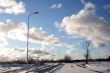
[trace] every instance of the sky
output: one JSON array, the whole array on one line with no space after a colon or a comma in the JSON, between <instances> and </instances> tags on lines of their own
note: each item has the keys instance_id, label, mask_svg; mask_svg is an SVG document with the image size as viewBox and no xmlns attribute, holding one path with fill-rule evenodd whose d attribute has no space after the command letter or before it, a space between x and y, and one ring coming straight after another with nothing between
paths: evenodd
<instances>
[{"instance_id":1,"label":"sky","mask_svg":"<svg viewBox=\"0 0 110 73\"><path fill-rule=\"evenodd\" d=\"M83 45L85 41L89 41L90 42L90 46L89 48L93 50L91 52L90 50L91 58L105 58L109 56L110 56L110 31L110 0L100 0L44 0L0 0L0 52L0 61L14 60L21 59L26 59L26 51L27 33L28 15L34 12L39 12L39 14L32 14L29 18L29 26L30 24L29 31L29 57L31 57L37 59L40 57L40 59L52 59L53 55L55 55L54 59L60 59L64 57L66 55L68 55L72 57L72 59L84 59L85 49L83 49Z\"/></svg>"}]
</instances>

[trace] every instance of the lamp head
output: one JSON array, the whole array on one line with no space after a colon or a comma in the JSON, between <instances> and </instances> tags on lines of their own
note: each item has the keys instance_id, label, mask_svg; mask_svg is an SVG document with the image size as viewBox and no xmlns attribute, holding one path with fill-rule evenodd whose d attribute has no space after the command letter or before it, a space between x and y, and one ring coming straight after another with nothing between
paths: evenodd
<instances>
[{"instance_id":1,"label":"lamp head","mask_svg":"<svg viewBox=\"0 0 110 73\"><path fill-rule=\"evenodd\" d=\"M40 12L35 12L32 14L38 14Z\"/></svg>"}]
</instances>

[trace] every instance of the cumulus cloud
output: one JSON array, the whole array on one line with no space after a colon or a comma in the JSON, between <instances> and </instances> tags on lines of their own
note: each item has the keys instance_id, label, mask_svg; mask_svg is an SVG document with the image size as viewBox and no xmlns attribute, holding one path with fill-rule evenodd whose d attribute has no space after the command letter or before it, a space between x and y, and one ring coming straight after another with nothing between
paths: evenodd
<instances>
[{"instance_id":1,"label":"cumulus cloud","mask_svg":"<svg viewBox=\"0 0 110 73\"><path fill-rule=\"evenodd\" d=\"M8 41L7 43L8 39L23 41L27 41L27 27L25 23L23 22L18 23L11 20L7 20L4 22L0 22L0 38L1 36L0 42L0 46L3 45L4 45L4 46L8 44ZM40 28L30 28L29 30L30 32L29 37L29 41L33 43L49 44L59 44L60 42L59 38L58 38L54 35L52 35L54 34L50 35L46 32L44 31Z\"/></svg>"},{"instance_id":2,"label":"cumulus cloud","mask_svg":"<svg viewBox=\"0 0 110 73\"><path fill-rule=\"evenodd\" d=\"M13 22L9 20L5 21L7 22L0 22L0 47L2 47L6 45L8 45L8 38L13 39L19 38L23 35L20 34L23 33L24 29L25 29L24 26L25 28L25 23L22 22L20 23ZM14 33L11 31L15 31L16 29L16 32ZM20 32L21 30L22 32ZM17 31L18 31L18 32L17 33ZM15 34L16 34L16 35L15 36ZM22 39L22 38L21 37L21 39Z\"/></svg>"},{"instance_id":3,"label":"cumulus cloud","mask_svg":"<svg viewBox=\"0 0 110 73\"><path fill-rule=\"evenodd\" d=\"M47 50L47 49L42 50L41 48L43 47L40 48L30 48L29 51L30 55L31 54L44 55L49 55L50 54ZM26 52L26 48L15 48L14 51L21 52L21 53Z\"/></svg>"},{"instance_id":4,"label":"cumulus cloud","mask_svg":"<svg viewBox=\"0 0 110 73\"><path fill-rule=\"evenodd\" d=\"M104 9L110 12L110 4L107 4L103 6Z\"/></svg>"},{"instance_id":5,"label":"cumulus cloud","mask_svg":"<svg viewBox=\"0 0 110 73\"><path fill-rule=\"evenodd\" d=\"M12 22L13 21L7 20L6 22L1 22L2 23L2 25L0 25L0 34L2 34L2 35L0 35L0 36L3 36L4 39L7 42L7 40L8 38L15 39L16 37L15 37L16 35L14 34L12 35L12 31L14 31L14 30L18 29L18 32L21 29L22 31L23 29L21 27L24 27L24 23L16 23L16 22ZM16 34L18 34L15 32ZM21 36L21 35L18 35ZM19 28L20 28L20 29ZM5 43L4 43L5 44Z\"/></svg>"},{"instance_id":6,"label":"cumulus cloud","mask_svg":"<svg viewBox=\"0 0 110 73\"><path fill-rule=\"evenodd\" d=\"M26 60L26 56L27 52L26 53L26 48L0 48L0 61L4 61L2 62L7 61L9 61L21 59ZM42 50L39 49L41 48L30 48L29 51L29 58L32 58L37 59L38 55L39 57L40 59L40 57L45 58L45 57L50 55L51 56L49 52ZM48 60L48 57L47 58Z\"/></svg>"},{"instance_id":7,"label":"cumulus cloud","mask_svg":"<svg viewBox=\"0 0 110 73\"><path fill-rule=\"evenodd\" d=\"M29 35L30 41L37 42L35 41L40 42L43 44L56 44L60 43L59 37L58 39L55 35L51 34L53 35L50 35L46 32L39 28L31 28L30 30L30 34ZM34 35L34 36L33 37L33 35Z\"/></svg>"},{"instance_id":8,"label":"cumulus cloud","mask_svg":"<svg viewBox=\"0 0 110 73\"><path fill-rule=\"evenodd\" d=\"M25 4L21 1L17 2L17 0L0 0L0 13L14 14L17 14L15 15L20 14L25 12Z\"/></svg>"},{"instance_id":9,"label":"cumulus cloud","mask_svg":"<svg viewBox=\"0 0 110 73\"><path fill-rule=\"evenodd\" d=\"M62 8L63 4L59 3L58 4L54 4L51 6L49 7L54 9L57 8Z\"/></svg>"},{"instance_id":10,"label":"cumulus cloud","mask_svg":"<svg viewBox=\"0 0 110 73\"><path fill-rule=\"evenodd\" d=\"M90 2L86 3L86 0L81 0L81 2L85 5L84 9L88 9L87 10L95 8L95 5Z\"/></svg>"},{"instance_id":11,"label":"cumulus cloud","mask_svg":"<svg viewBox=\"0 0 110 73\"><path fill-rule=\"evenodd\" d=\"M18 48L12 49L14 48L8 48L4 49L5 46L9 44L7 43L11 43L7 40L12 39L10 40L25 41L23 42L27 41L27 27L25 23L23 22L17 22L7 19L9 20L7 20L4 22L0 22L0 52L1 50L0 56L3 56L1 57L0 57L0 61L4 61L7 60L5 61L9 60L8 61L20 59L26 59L26 49L24 48ZM35 59L36 59L36 58L39 54L42 58L47 57L48 60L47 54L49 56L51 56L50 52L50 48L46 47L48 45L54 45L61 44L61 40L60 42L59 38L52 34L53 35L49 35L46 31L42 30L42 28L30 28L29 31L30 31L29 38L29 42L34 43L39 43L44 46L42 46L42 47L38 49L32 48L29 49L29 57L31 57Z\"/></svg>"},{"instance_id":12,"label":"cumulus cloud","mask_svg":"<svg viewBox=\"0 0 110 73\"><path fill-rule=\"evenodd\" d=\"M5 34L0 33L0 47L4 47L4 46L8 45L8 43L4 35Z\"/></svg>"},{"instance_id":13,"label":"cumulus cloud","mask_svg":"<svg viewBox=\"0 0 110 73\"><path fill-rule=\"evenodd\" d=\"M80 0L84 5L86 3L85 0Z\"/></svg>"},{"instance_id":14,"label":"cumulus cloud","mask_svg":"<svg viewBox=\"0 0 110 73\"><path fill-rule=\"evenodd\" d=\"M8 61L20 59L23 59L25 56L25 60L26 59L25 55L27 54L24 52L20 52L12 48L11 49L9 48L0 48L0 61L4 61L2 62Z\"/></svg>"},{"instance_id":15,"label":"cumulus cloud","mask_svg":"<svg viewBox=\"0 0 110 73\"><path fill-rule=\"evenodd\" d=\"M45 51L39 50L33 50L32 53L35 54L40 54L43 55L41 54L45 55L49 55L50 53Z\"/></svg>"},{"instance_id":16,"label":"cumulus cloud","mask_svg":"<svg viewBox=\"0 0 110 73\"><path fill-rule=\"evenodd\" d=\"M90 2L86 3L85 1L84 4L85 5L83 9L82 9L76 14L70 15L72 16L67 16L63 18L62 22L60 22L57 24L57 28L64 30L67 34L72 36L79 35L84 38L86 38L86 39L91 41L94 47L96 47L96 48L104 46L107 42L110 42L110 37L109 39L110 35L110 31L109 33L110 29L110 24L102 17L97 16L95 12L95 5Z\"/></svg>"}]
</instances>

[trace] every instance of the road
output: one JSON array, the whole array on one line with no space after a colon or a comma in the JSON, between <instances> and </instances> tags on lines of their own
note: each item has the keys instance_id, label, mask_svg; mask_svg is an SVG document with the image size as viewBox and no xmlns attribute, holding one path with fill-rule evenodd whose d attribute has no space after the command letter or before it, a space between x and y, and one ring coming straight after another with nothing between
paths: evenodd
<instances>
[{"instance_id":1,"label":"road","mask_svg":"<svg viewBox=\"0 0 110 73\"><path fill-rule=\"evenodd\" d=\"M59 66L63 64L57 64L55 65L48 65L47 67L41 68L36 68L33 70L27 72L31 72L44 73L49 72L50 73L50 71Z\"/></svg>"},{"instance_id":2,"label":"road","mask_svg":"<svg viewBox=\"0 0 110 73\"><path fill-rule=\"evenodd\" d=\"M91 71L86 68L83 68L78 66L74 64L65 64L65 65L57 70L58 71L52 72L55 73L96 73L98 72Z\"/></svg>"}]
</instances>

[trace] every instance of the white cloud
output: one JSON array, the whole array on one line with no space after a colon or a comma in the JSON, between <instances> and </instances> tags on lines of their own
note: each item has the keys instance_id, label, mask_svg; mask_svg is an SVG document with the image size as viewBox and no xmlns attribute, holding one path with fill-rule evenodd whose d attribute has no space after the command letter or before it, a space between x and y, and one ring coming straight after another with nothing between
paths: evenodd
<instances>
[{"instance_id":1,"label":"white cloud","mask_svg":"<svg viewBox=\"0 0 110 73\"><path fill-rule=\"evenodd\" d=\"M22 52L16 50L12 48L0 48L1 53L0 54L0 61L4 61L2 62L8 61L20 59L25 59L26 61L26 51Z\"/></svg>"},{"instance_id":2,"label":"white cloud","mask_svg":"<svg viewBox=\"0 0 110 73\"><path fill-rule=\"evenodd\" d=\"M26 24L24 22L18 23L14 22L10 20L5 21L7 22L0 22L1 23L0 28L0 35L1 39L0 42L3 42L1 43L0 44L1 45L4 46L8 44L8 39L17 39L22 40L20 39L24 40L25 38L25 36L24 38L22 34L26 33ZM1 47L2 46L0 46L0 47Z\"/></svg>"},{"instance_id":3,"label":"white cloud","mask_svg":"<svg viewBox=\"0 0 110 73\"><path fill-rule=\"evenodd\" d=\"M25 12L25 4L21 1L17 2L16 0L0 0L0 13L14 14L17 14L15 15L20 14Z\"/></svg>"},{"instance_id":4,"label":"white cloud","mask_svg":"<svg viewBox=\"0 0 110 73\"><path fill-rule=\"evenodd\" d=\"M95 5L90 2L86 3L86 0L81 0L81 2L85 5L84 9L88 9L87 10L95 8Z\"/></svg>"},{"instance_id":5,"label":"white cloud","mask_svg":"<svg viewBox=\"0 0 110 73\"><path fill-rule=\"evenodd\" d=\"M80 0L84 5L86 3L85 0Z\"/></svg>"},{"instance_id":6,"label":"white cloud","mask_svg":"<svg viewBox=\"0 0 110 73\"><path fill-rule=\"evenodd\" d=\"M36 42L40 42L44 44L55 44L60 43L60 41L56 36L52 35L50 35L46 32L39 28L31 28L30 31L30 36L29 34L30 41ZM33 35L34 35L34 36L33 37Z\"/></svg>"},{"instance_id":7,"label":"white cloud","mask_svg":"<svg viewBox=\"0 0 110 73\"><path fill-rule=\"evenodd\" d=\"M8 44L7 40L6 40L4 35L1 33L0 34L0 47L4 47L4 46L8 45Z\"/></svg>"},{"instance_id":8,"label":"white cloud","mask_svg":"<svg viewBox=\"0 0 110 73\"><path fill-rule=\"evenodd\" d=\"M58 4L54 4L49 8L54 8L52 9L57 8L62 8L63 4L59 3Z\"/></svg>"},{"instance_id":9,"label":"white cloud","mask_svg":"<svg viewBox=\"0 0 110 73\"><path fill-rule=\"evenodd\" d=\"M1 53L0 54L0 61L4 61L3 62L7 61L18 60L19 59L26 60L26 56L27 52L26 53L26 48L0 48ZM38 57L41 58L45 59L45 56L48 60L49 59L51 58L46 56L53 56L51 55L50 54L50 53L46 51L40 50L40 48L30 48L29 51L29 58L39 59L36 57L40 56Z\"/></svg>"},{"instance_id":10,"label":"white cloud","mask_svg":"<svg viewBox=\"0 0 110 73\"><path fill-rule=\"evenodd\" d=\"M110 33L109 30L110 32L110 27L109 23L105 20L104 21L104 17L102 20L102 17L98 17L95 12L95 5L91 4L93 3L87 2L89 3L85 3L85 7L76 14L72 14L74 15L64 17L64 18L61 23L58 24L57 27L64 30L68 35L72 35L73 36L78 35L82 35L80 36L88 39L86 40L90 40L94 46L94 47L98 47L96 48L103 46L108 42L110 42L110 38L108 37L110 37Z\"/></svg>"},{"instance_id":11,"label":"white cloud","mask_svg":"<svg viewBox=\"0 0 110 73\"><path fill-rule=\"evenodd\" d=\"M4 43L4 46L9 43L7 42L8 40L9 39L23 41L27 41L27 27L25 23L23 22L19 23L9 20L5 21L7 22L0 22L0 35L1 39L0 40L0 45L3 45ZM46 32L44 31L40 28L30 28L29 30L30 32L29 37L29 41L33 43L40 43L44 45L45 44L59 44L60 42L59 37L58 39L55 35L51 34L53 35L50 35Z\"/></svg>"},{"instance_id":12,"label":"white cloud","mask_svg":"<svg viewBox=\"0 0 110 73\"><path fill-rule=\"evenodd\" d=\"M10 37L9 32L13 29L15 29L19 27L21 25L16 25L17 23L12 22L7 20L7 21L3 23L4 22L0 22L1 23L0 28L0 38L1 36L0 43L0 47L2 47L8 44L8 40L6 39ZM22 24L21 22L20 24ZM14 24L15 24L15 25L14 26Z\"/></svg>"},{"instance_id":13,"label":"white cloud","mask_svg":"<svg viewBox=\"0 0 110 73\"><path fill-rule=\"evenodd\" d=\"M16 48L17 49L10 48L12 49L8 48L4 49L5 46L9 44L7 43L12 43L8 41L9 39L14 40L23 41L27 41L27 27L25 23L23 22L17 23L19 22L15 22L11 20L7 20L4 22L0 22L0 39L1 37L0 42L0 51L3 53L0 53L0 56L4 56L2 57L0 57L0 59L1 61L8 60L24 59L26 59L26 49L24 48L18 48L20 49ZM33 43L41 43L41 45L44 45L42 47L38 49L39 48L35 49L33 47L30 51L29 49L29 54L31 58L32 56L35 60L37 56L40 55L42 59L43 58L47 58L48 59L47 55L48 56L51 56L50 52L51 52L50 46L48 49L49 44L50 45L57 45L61 44L61 40L60 42L59 38L52 34L53 35L50 35L46 32L41 29L43 28L30 28L29 41ZM51 60L51 57L50 58Z\"/></svg>"},{"instance_id":14,"label":"white cloud","mask_svg":"<svg viewBox=\"0 0 110 73\"><path fill-rule=\"evenodd\" d=\"M7 56L1 55L0 56L0 61L2 62L9 61L9 58Z\"/></svg>"},{"instance_id":15,"label":"white cloud","mask_svg":"<svg viewBox=\"0 0 110 73\"><path fill-rule=\"evenodd\" d=\"M107 4L103 6L104 9L110 12L110 4Z\"/></svg>"},{"instance_id":16,"label":"white cloud","mask_svg":"<svg viewBox=\"0 0 110 73\"><path fill-rule=\"evenodd\" d=\"M95 8L95 5L90 2L86 3L85 4L85 9L89 10Z\"/></svg>"},{"instance_id":17,"label":"white cloud","mask_svg":"<svg viewBox=\"0 0 110 73\"><path fill-rule=\"evenodd\" d=\"M49 55L50 53L45 51L39 50L34 50L30 53L34 54L38 54L45 55Z\"/></svg>"}]
</instances>

